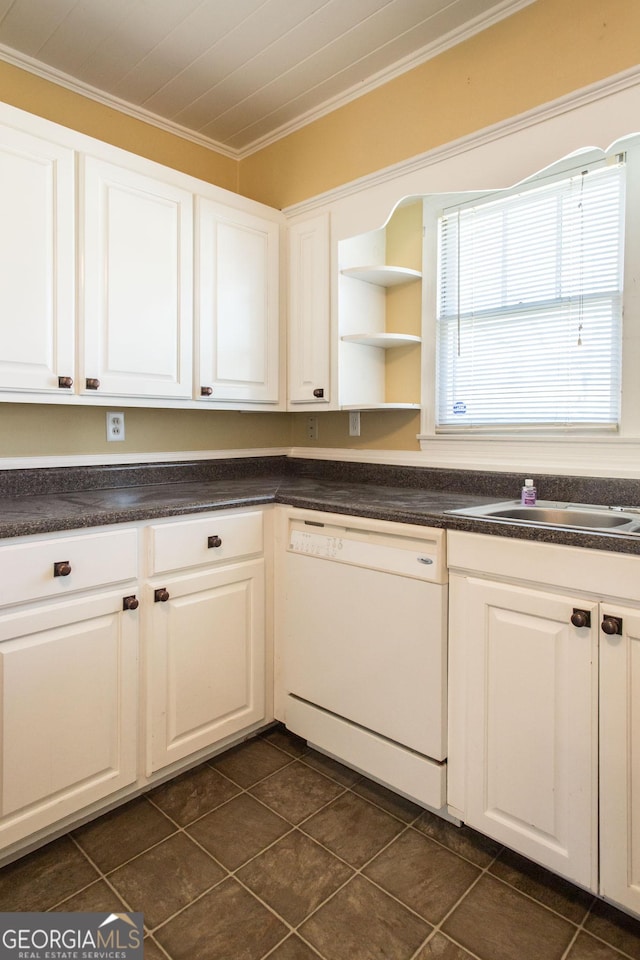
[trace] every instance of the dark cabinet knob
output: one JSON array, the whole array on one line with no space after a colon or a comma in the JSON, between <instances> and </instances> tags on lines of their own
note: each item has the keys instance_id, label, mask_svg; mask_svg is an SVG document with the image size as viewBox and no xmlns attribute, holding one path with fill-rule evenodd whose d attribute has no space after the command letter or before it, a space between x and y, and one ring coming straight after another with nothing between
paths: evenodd
<instances>
[{"instance_id":1,"label":"dark cabinet knob","mask_svg":"<svg viewBox=\"0 0 640 960\"><path fill-rule=\"evenodd\" d=\"M98 390L100 385L99 379L91 378L86 378L86 389L91 390Z\"/></svg>"},{"instance_id":2,"label":"dark cabinet knob","mask_svg":"<svg viewBox=\"0 0 640 960\"><path fill-rule=\"evenodd\" d=\"M618 617L605 615L601 624L601 628L604 633L610 636L621 635L623 626L622 619Z\"/></svg>"},{"instance_id":3,"label":"dark cabinet knob","mask_svg":"<svg viewBox=\"0 0 640 960\"><path fill-rule=\"evenodd\" d=\"M591 616L590 611L574 608L570 619L572 624L576 627L581 628L591 626Z\"/></svg>"},{"instance_id":4,"label":"dark cabinet knob","mask_svg":"<svg viewBox=\"0 0 640 960\"><path fill-rule=\"evenodd\" d=\"M201 396L206 397L210 397L213 393L213 388L209 386L201 386L201 391L200 389Z\"/></svg>"},{"instance_id":5,"label":"dark cabinet knob","mask_svg":"<svg viewBox=\"0 0 640 960\"><path fill-rule=\"evenodd\" d=\"M313 391L313 396L316 398L324 398L324 388L315 388Z\"/></svg>"},{"instance_id":6,"label":"dark cabinet knob","mask_svg":"<svg viewBox=\"0 0 640 960\"><path fill-rule=\"evenodd\" d=\"M136 610L139 605L139 601L135 595L131 595L123 598L123 610L127 611L130 610Z\"/></svg>"},{"instance_id":7,"label":"dark cabinet knob","mask_svg":"<svg viewBox=\"0 0 640 960\"><path fill-rule=\"evenodd\" d=\"M73 378L66 376L58 376L58 387L62 389L70 389L73 385Z\"/></svg>"},{"instance_id":8,"label":"dark cabinet knob","mask_svg":"<svg viewBox=\"0 0 640 960\"><path fill-rule=\"evenodd\" d=\"M219 536L216 535L208 537L208 548L219 548L222 544L222 540Z\"/></svg>"},{"instance_id":9,"label":"dark cabinet knob","mask_svg":"<svg viewBox=\"0 0 640 960\"><path fill-rule=\"evenodd\" d=\"M72 569L69 561L54 562L54 577L65 577L70 575Z\"/></svg>"},{"instance_id":10,"label":"dark cabinet knob","mask_svg":"<svg viewBox=\"0 0 640 960\"><path fill-rule=\"evenodd\" d=\"M165 602L169 600L169 592L164 588L157 588L154 593L154 602Z\"/></svg>"}]
</instances>

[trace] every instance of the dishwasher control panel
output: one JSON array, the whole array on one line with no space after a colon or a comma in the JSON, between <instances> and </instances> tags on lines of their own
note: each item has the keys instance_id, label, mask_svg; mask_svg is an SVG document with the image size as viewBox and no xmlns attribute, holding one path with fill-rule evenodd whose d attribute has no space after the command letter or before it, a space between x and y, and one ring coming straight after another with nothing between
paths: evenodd
<instances>
[{"instance_id":1,"label":"dishwasher control panel","mask_svg":"<svg viewBox=\"0 0 640 960\"><path fill-rule=\"evenodd\" d=\"M292 519L289 526L288 551L296 554L374 569L389 573L435 582L443 582L443 566L436 539L422 539L387 534L377 529L354 529Z\"/></svg>"}]
</instances>

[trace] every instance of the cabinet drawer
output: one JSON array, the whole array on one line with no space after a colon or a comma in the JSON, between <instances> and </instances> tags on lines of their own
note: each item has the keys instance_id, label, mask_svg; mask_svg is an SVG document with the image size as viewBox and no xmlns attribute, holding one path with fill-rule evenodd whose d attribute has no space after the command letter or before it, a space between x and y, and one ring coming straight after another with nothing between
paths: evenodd
<instances>
[{"instance_id":1,"label":"cabinet drawer","mask_svg":"<svg viewBox=\"0 0 640 960\"><path fill-rule=\"evenodd\" d=\"M65 537L20 544L11 544L0 547L0 606L32 600L63 596L73 592L137 578L137 530L126 530L81 536Z\"/></svg>"},{"instance_id":2,"label":"cabinet drawer","mask_svg":"<svg viewBox=\"0 0 640 960\"><path fill-rule=\"evenodd\" d=\"M151 541L151 572L155 574L188 567L204 565L262 553L263 549L263 521L261 511L233 516L224 516L213 514L201 519L154 525L150 527Z\"/></svg>"}]
</instances>

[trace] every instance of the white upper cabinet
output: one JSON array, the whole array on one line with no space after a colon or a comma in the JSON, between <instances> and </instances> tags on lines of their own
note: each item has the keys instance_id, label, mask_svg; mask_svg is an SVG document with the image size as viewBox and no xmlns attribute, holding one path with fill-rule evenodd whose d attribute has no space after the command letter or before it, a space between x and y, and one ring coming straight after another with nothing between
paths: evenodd
<instances>
[{"instance_id":1,"label":"white upper cabinet","mask_svg":"<svg viewBox=\"0 0 640 960\"><path fill-rule=\"evenodd\" d=\"M84 344L81 390L113 395L173 398L190 398L192 394L192 194L186 189L92 157L82 158L82 243L84 262L84 277L81 315Z\"/></svg>"},{"instance_id":2,"label":"white upper cabinet","mask_svg":"<svg viewBox=\"0 0 640 960\"><path fill-rule=\"evenodd\" d=\"M199 330L199 381L195 392L205 400L276 404L279 399L279 225L277 221L215 202L205 197L197 197L196 306Z\"/></svg>"},{"instance_id":3,"label":"white upper cabinet","mask_svg":"<svg viewBox=\"0 0 640 960\"><path fill-rule=\"evenodd\" d=\"M331 401L330 390L330 233L329 214L325 213L310 219L293 224L289 229L289 369L288 395L290 404L327 404Z\"/></svg>"},{"instance_id":4,"label":"white upper cabinet","mask_svg":"<svg viewBox=\"0 0 640 960\"><path fill-rule=\"evenodd\" d=\"M0 357L0 390L43 391L69 395L74 373L74 300L75 278L74 221L74 155L71 149L7 126L2 127L0 149L0 331L2 338Z\"/></svg>"},{"instance_id":5,"label":"white upper cabinet","mask_svg":"<svg viewBox=\"0 0 640 960\"><path fill-rule=\"evenodd\" d=\"M0 400L30 400L36 392L43 402L69 401L105 405L116 396L126 405L196 408L206 403L219 409L283 409L284 341L280 335L280 227L285 217L277 210L0 103L0 330L3 346L0 356Z\"/></svg>"}]
</instances>

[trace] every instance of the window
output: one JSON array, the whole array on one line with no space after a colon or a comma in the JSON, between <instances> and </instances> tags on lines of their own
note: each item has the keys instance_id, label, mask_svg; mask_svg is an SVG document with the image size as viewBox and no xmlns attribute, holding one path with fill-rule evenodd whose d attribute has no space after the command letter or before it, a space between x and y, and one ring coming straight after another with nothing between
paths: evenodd
<instances>
[{"instance_id":1,"label":"window","mask_svg":"<svg viewBox=\"0 0 640 960\"><path fill-rule=\"evenodd\" d=\"M457 205L441 214L438 227L437 349L436 431L443 433L503 430L616 430L619 422L624 242L625 164L621 155L613 161L566 173L550 182L538 180L514 191Z\"/></svg>"}]
</instances>

